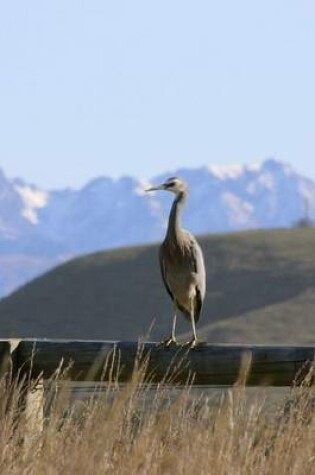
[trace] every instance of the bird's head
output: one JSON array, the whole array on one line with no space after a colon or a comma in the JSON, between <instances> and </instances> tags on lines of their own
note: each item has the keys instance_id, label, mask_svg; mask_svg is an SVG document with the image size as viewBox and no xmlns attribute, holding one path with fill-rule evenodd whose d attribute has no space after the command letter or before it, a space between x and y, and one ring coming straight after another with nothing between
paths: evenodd
<instances>
[{"instance_id":1,"label":"bird's head","mask_svg":"<svg viewBox=\"0 0 315 475\"><path fill-rule=\"evenodd\" d=\"M178 195L182 193L187 193L188 189L187 185L184 181L179 178L175 177L169 177L163 184L156 186L154 186L150 188L145 190L147 192L161 190L169 191L174 193L174 194Z\"/></svg>"}]
</instances>

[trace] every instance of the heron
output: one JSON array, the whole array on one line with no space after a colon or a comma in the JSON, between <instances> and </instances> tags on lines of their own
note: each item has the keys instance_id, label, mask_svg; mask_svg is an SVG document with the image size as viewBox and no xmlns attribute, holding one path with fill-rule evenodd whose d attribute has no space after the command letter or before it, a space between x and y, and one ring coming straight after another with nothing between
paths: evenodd
<instances>
[{"instance_id":1,"label":"heron","mask_svg":"<svg viewBox=\"0 0 315 475\"><path fill-rule=\"evenodd\" d=\"M173 316L172 331L170 336L161 342L167 346L173 344L177 344L175 331L178 310L190 321L192 328L192 339L185 344L193 349L198 343L196 331L196 324L199 319L205 295L206 287L206 274L203 253L195 237L189 232L180 227L180 213L188 195L188 186L183 180L177 177L170 177L163 184L151 187L146 190L147 192L162 190L172 192L175 196L169 216L168 225L165 237L159 249L159 260L162 279L166 289L173 302Z\"/></svg>"}]
</instances>

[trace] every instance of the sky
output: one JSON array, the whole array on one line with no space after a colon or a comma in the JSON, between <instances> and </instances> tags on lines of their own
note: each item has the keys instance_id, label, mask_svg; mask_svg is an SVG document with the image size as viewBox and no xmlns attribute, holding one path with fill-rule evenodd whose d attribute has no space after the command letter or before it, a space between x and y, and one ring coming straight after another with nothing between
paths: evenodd
<instances>
[{"instance_id":1,"label":"sky","mask_svg":"<svg viewBox=\"0 0 315 475\"><path fill-rule=\"evenodd\" d=\"M290 163L299 171L315 179L315 2L311 0L220 0L161 0L157 1L139 0L20 0L0 1L0 166L8 176L19 176L28 181L47 188L81 186L94 176L105 175L117 177L127 174L143 178L178 168L256 162L273 156Z\"/></svg>"}]
</instances>

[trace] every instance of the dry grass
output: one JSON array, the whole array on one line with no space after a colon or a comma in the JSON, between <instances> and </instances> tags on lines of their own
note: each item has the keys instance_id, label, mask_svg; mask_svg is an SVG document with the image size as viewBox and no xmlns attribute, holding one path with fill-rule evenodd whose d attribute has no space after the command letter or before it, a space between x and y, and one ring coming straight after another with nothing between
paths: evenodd
<instances>
[{"instance_id":1,"label":"dry grass","mask_svg":"<svg viewBox=\"0 0 315 475\"><path fill-rule=\"evenodd\" d=\"M53 399L49 417L45 420L43 429L31 432L26 416L22 417L18 410L18 397L21 390L15 383L9 389L3 380L1 384L0 461L0 475L109 474L223 474L286 474L313 474L315 469L315 426L314 387L308 381L301 387L293 389L289 397L272 410L265 410L268 403L264 396L264 389L259 390L254 397L248 398L243 376L237 385L222 394L219 399L213 400L199 392L198 396L188 387L181 391L172 390L165 386L143 386L143 371L139 370L134 376L131 382L123 387L114 382L108 385L106 392L87 401L75 404L69 408L65 391L59 391L59 396Z\"/></svg>"}]
</instances>

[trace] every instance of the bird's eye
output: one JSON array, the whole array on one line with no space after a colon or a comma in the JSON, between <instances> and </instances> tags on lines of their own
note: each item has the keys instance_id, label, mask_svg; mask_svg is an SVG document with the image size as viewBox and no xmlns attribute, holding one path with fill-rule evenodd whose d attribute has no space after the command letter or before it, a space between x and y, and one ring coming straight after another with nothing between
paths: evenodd
<instances>
[{"instance_id":1,"label":"bird's eye","mask_svg":"<svg viewBox=\"0 0 315 475\"><path fill-rule=\"evenodd\" d=\"M168 187L172 187L175 186L176 182L175 184L175 181L171 181L173 182L169 182L167 185Z\"/></svg>"}]
</instances>

